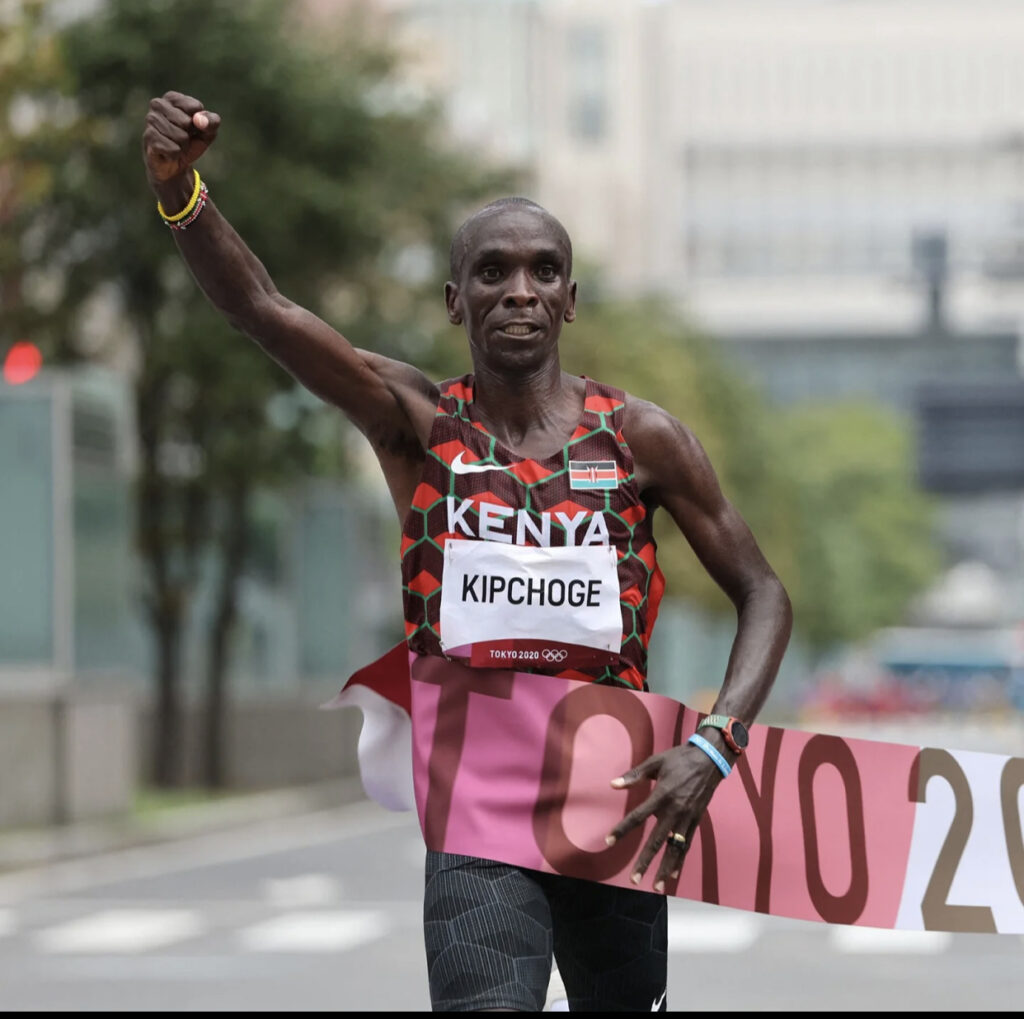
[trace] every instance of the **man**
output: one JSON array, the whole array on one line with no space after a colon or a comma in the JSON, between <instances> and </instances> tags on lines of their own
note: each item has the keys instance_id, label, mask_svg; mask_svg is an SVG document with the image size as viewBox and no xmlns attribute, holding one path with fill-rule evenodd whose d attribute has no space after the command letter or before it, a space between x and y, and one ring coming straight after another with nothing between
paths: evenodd
<instances>
[{"instance_id":1,"label":"man","mask_svg":"<svg viewBox=\"0 0 1024 1019\"><path fill-rule=\"evenodd\" d=\"M791 630L788 596L741 517L724 495L698 439L668 411L609 385L562 371L559 355L560 328L577 317L571 242L560 222L528 199L500 199L471 216L454 235L445 301L450 322L466 329L473 372L437 385L414 367L354 347L328 324L278 293L262 265L217 210L193 165L217 136L221 119L195 98L171 91L151 102L143 138L144 162L161 214L199 285L222 314L310 390L346 413L375 451L403 528L403 579L408 647L419 655L475 666L504 653L528 671L647 690L647 646L663 584L654 556L652 521L659 506L680 529L707 570L737 607L737 632L725 677L707 726L685 744L654 755L610 782L618 789L652 782L651 794L608 833L608 845L655 818L633 868L636 885L660 853L652 892L540 872L474 857L427 851L424 919L432 1005L435 1010L542 1010L554 955L573 1010L666 1010L666 880L678 876L690 838L770 691ZM475 588L483 555L520 581ZM426 571L442 579L436 592L416 586ZM532 638L530 628L554 627L543 642ZM502 610L488 615L484 602L498 598Z\"/></svg>"}]
</instances>

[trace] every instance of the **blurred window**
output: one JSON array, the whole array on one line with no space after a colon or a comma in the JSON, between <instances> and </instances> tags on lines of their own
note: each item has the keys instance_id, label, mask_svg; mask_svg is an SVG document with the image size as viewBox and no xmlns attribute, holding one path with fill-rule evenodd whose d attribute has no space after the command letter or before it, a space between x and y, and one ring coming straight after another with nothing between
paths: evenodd
<instances>
[{"instance_id":1,"label":"blurred window","mask_svg":"<svg viewBox=\"0 0 1024 1019\"><path fill-rule=\"evenodd\" d=\"M0 501L0 608L0 664L50 664L53 660L53 542L52 437L51 403L46 396L0 400L0 476L3 480L3 497Z\"/></svg>"},{"instance_id":2,"label":"blurred window","mask_svg":"<svg viewBox=\"0 0 1024 1019\"><path fill-rule=\"evenodd\" d=\"M130 625L135 581L130 551L133 543L131 495L127 481L110 470L105 470L79 458L75 465L73 505L74 523L74 586L75 666L82 671L105 669L127 670L141 666Z\"/></svg>"},{"instance_id":3,"label":"blurred window","mask_svg":"<svg viewBox=\"0 0 1024 1019\"><path fill-rule=\"evenodd\" d=\"M607 132L608 113L607 108L608 58L606 33L602 27L595 25L582 25L569 36L569 96L568 115L570 133L579 140L593 142L603 139Z\"/></svg>"}]
</instances>

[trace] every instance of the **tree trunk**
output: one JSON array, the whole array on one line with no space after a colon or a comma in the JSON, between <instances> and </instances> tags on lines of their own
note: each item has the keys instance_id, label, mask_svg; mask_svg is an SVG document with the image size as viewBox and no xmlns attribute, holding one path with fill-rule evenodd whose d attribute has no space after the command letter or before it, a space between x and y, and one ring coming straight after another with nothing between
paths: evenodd
<instances>
[{"instance_id":1,"label":"tree trunk","mask_svg":"<svg viewBox=\"0 0 1024 1019\"><path fill-rule=\"evenodd\" d=\"M204 755L203 780L207 788L218 789L225 787L228 780L226 764L227 706L227 679L231 640L237 619L238 589L249 545L248 517L250 488L248 478L240 477L235 479L229 492L225 510L220 581L209 637L207 667L206 700L204 718Z\"/></svg>"},{"instance_id":2,"label":"tree trunk","mask_svg":"<svg viewBox=\"0 0 1024 1019\"><path fill-rule=\"evenodd\" d=\"M183 721L179 690L181 635L180 613L169 602L157 610L153 615L157 652L156 675L157 684L156 713L152 723L154 729L152 775L154 784L161 788L179 787L184 783L184 760L182 740Z\"/></svg>"},{"instance_id":3,"label":"tree trunk","mask_svg":"<svg viewBox=\"0 0 1024 1019\"><path fill-rule=\"evenodd\" d=\"M178 693L181 629L180 611L176 611L169 579L168 552L164 523L168 493L158 467L160 425L166 392L166 377L158 373L144 372L137 381L135 398L140 444L140 470L136 503L136 525L137 545L146 570L148 585L145 598L155 650L155 678L156 688L154 702L151 779L158 787L172 787L180 778L181 717ZM148 331L140 330L143 341L152 339Z\"/></svg>"},{"instance_id":4,"label":"tree trunk","mask_svg":"<svg viewBox=\"0 0 1024 1019\"><path fill-rule=\"evenodd\" d=\"M169 373L156 369L142 372L137 382L135 397L140 449L140 472L136 505L137 545L146 568L148 587L145 597L155 649L155 686L151 772L153 783L162 788L181 786L186 778L181 695L181 660L185 615L197 581L197 567L205 505L195 484L184 491L164 474L158 458L167 423ZM140 322L140 335L152 346L155 340Z\"/></svg>"}]
</instances>

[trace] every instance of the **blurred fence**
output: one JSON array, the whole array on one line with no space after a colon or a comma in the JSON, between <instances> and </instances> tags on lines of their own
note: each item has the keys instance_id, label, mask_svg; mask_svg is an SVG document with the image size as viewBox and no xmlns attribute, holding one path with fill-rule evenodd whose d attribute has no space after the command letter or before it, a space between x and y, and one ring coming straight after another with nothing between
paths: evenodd
<instances>
[{"instance_id":1,"label":"blurred fence","mask_svg":"<svg viewBox=\"0 0 1024 1019\"><path fill-rule=\"evenodd\" d=\"M25 385L0 387L0 711L1 716L0 825L60 821L126 809L146 776L151 742L153 651L143 606L142 564L135 551L133 427L127 383L115 375L90 370L47 372ZM229 676L229 722L225 736L228 780L236 786L263 787L346 776L354 773L358 720L316 710L354 671L401 637L399 571L388 528L372 495L336 483L312 482L289 491L260 493L254 514L260 554L241 584L240 612ZM185 705L185 779L197 779L207 632L213 609L214 563L202 570L184 634L182 692Z\"/></svg>"},{"instance_id":2,"label":"blurred fence","mask_svg":"<svg viewBox=\"0 0 1024 1019\"><path fill-rule=\"evenodd\" d=\"M5 687L84 685L114 678L144 690L153 665L142 604L142 565L134 551L133 435L127 390L118 377L92 372L46 373L30 384L0 389L0 476L4 478L0 520L0 680ZM242 580L241 617L231 675L238 695L333 690L337 683L401 633L397 561L385 544L390 538L374 499L353 487L329 482L312 482L289 491L260 493L254 514L260 553L257 564ZM199 692L204 666L204 638L210 619L214 575L212 561L202 570L185 633L185 686L189 693Z\"/></svg>"}]
</instances>

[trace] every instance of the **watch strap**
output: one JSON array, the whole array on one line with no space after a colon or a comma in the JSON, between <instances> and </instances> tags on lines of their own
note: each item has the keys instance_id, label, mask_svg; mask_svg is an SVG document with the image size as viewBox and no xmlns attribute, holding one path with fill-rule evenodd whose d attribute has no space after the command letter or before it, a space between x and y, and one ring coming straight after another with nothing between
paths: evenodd
<instances>
[{"instance_id":1,"label":"watch strap","mask_svg":"<svg viewBox=\"0 0 1024 1019\"><path fill-rule=\"evenodd\" d=\"M706 727L713 727L723 729L727 727L731 721L731 717L723 714L713 714L707 716L698 723L697 730Z\"/></svg>"},{"instance_id":2,"label":"watch strap","mask_svg":"<svg viewBox=\"0 0 1024 1019\"><path fill-rule=\"evenodd\" d=\"M743 726L735 717L719 714L714 714L705 717L697 726L698 732L701 728L710 727L719 728L730 750L737 754L742 754L747 741L744 741L742 745L735 739L734 726Z\"/></svg>"}]
</instances>

